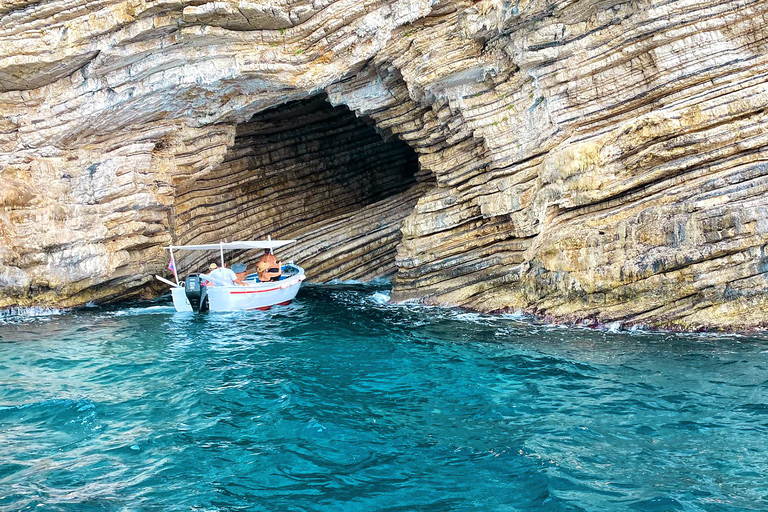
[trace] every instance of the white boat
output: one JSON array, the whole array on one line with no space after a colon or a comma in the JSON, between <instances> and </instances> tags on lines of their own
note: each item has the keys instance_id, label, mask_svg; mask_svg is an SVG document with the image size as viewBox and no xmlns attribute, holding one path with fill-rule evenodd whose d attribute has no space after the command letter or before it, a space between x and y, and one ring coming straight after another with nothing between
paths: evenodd
<instances>
[{"instance_id":1,"label":"white boat","mask_svg":"<svg viewBox=\"0 0 768 512\"><path fill-rule=\"evenodd\" d=\"M305 278L304 270L292 262L281 266L282 274L277 281L260 282L256 273L248 274L245 280L246 286L236 284L231 285L210 275L202 273L191 273L180 283L177 273L174 252L181 250L218 251L224 268L224 250L268 250L272 253L276 249L295 242L295 240L269 240L260 241L242 241L211 244L176 246L164 247L170 251L171 261L170 269L173 270L175 282L158 276L154 276L159 280L171 286L171 293L175 309L179 312L209 311L266 310L275 305L287 305L295 298L302 282Z\"/></svg>"}]
</instances>

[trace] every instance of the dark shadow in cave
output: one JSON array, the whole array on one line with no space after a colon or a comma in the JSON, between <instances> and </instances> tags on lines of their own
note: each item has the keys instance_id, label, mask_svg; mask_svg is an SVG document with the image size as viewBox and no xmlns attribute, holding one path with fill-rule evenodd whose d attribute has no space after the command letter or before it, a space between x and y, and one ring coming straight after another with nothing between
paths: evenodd
<instances>
[{"instance_id":1,"label":"dark shadow in cave","mask_svg":"<svg viewBox=\"0 0 768 512\"><path fill-rule=\"evenodd\" d=\"M288 185L293 192L301 195L302 201L294 204L305 211L304 219L314 219L327 214L337 215L349 208L359 208L407 190L414 184L418 166L418 156L407 144L395 138L385 140L365 118L359 118L345 106L333 107L322 95L302 101L292 102L257 114L238 128L235 144L226 157L223 166L245 158L250 164L264 170L259 176L259 180L249 182L244 191L251 193L276 180L291 181ZM285 195L276 185L273 194L280 196ZM269 152L266 160L264 150L268 148Z\"/></svg>"},{"instance_id":2,"label":"dark shadow in cave","mask_svg":"<svg viewBox=\"0 0 768 512\"><path fill-rule=\"evenodd\" d=\"M177 244L266 238L299 238L298 256L311 260L316 255L314 274L317 280L370 278L394 272L395 248L400 238L399 226L425 188L417 186L418 156L405 142L393 137L386 139L370 124L345 107L333 107L324 95L292 102L256 114L249 121L238 126L235 141L220 166L204 177L179 188L175 207ZM328 265L331 258L339 264Z\"/></svg>"}]
</instances>

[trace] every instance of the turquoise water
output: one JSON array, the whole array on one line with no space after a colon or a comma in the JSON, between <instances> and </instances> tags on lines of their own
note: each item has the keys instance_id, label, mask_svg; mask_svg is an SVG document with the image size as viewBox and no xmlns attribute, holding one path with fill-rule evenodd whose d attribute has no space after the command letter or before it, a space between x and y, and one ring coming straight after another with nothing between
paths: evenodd
<instances>
[{"instance_id":1,"label":"turquoise water","mask_svg":"<svg viewBox=\"0 0 768 512\"><path fill-rule=\"evenodd\" d=\"M176 314L167 303L118 309L91 308L70 314L0 321L0 510L286 510L671 511L768 511L768 338L757 337L604 332L542 325L524 320L421 307L384 305L385 287L334 286L303 288L295 304L266 312L199 315Z\"/></svg>"}]
</instances>

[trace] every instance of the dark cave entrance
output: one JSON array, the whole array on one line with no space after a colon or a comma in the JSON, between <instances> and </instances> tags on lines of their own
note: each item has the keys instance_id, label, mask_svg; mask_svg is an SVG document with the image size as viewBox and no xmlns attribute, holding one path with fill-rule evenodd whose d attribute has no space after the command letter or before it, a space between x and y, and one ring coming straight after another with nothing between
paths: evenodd
<instances>
[{"instance_id":1,"label":"dark cave entrance","mask_svg":"<svg viewBox=\"0 0 768 512\"><path fill-rule=\"evenodd\" d=\"M296 260L305 267L309 278L316 281L336 279L370 279L394 273L395 250L400 238L399 224L412 210L425 188L419 181L418 155L405 143L394 137L385 139L371 124L345 107L333 107L323 95L305 100L295 101L258 113L245 123L238 125L235 141L219 166L204 177L179 187L175 205L175 243L182 244L266 238L297 238ZM261 255L231 255L249 264ZM184 263L193 267L202 263L191 254Z\"/></svg>"}]
</instances>

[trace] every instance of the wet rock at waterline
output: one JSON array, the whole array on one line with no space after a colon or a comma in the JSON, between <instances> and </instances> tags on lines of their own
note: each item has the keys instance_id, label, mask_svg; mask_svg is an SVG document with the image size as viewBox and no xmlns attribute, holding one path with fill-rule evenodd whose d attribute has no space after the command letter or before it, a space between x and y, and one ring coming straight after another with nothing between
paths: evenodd
<instances>
[{"instance_id":1,"label":"wet rock at waterline","mask_svg":"<svg viewBox=\"0 0 768 512\"><path fill-rule=\"evenodd\" d=\"M0 306L66 306L146 294L153 274L165 270L164 244L297 236L296 257L316 280L365 279L394 274L393 300L414 299L481 310L523 310L562 320L683 328L757 329L768 324L768 172L766 165L768 2L525 2L512 5L501 1L275 1L268 9L255 3L226 1L11 0L0 8Z\"/></svg>"}]
</instances>

